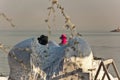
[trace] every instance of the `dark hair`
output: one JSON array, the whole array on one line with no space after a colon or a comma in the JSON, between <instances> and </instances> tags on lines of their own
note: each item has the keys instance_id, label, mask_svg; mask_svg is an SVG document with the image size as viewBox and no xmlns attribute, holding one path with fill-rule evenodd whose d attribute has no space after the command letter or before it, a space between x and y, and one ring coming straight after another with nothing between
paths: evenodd
<instances>
[{"instance_id":1,"label":"dark hair","mask_svg":"<svg viewBox=\"0 0 120 80\"><path fill-rule=\"evenodd\" d=\"M39 37L38 38L38 42L43 45L46 45L48 42L48 36L42 35Z\"/></svg>"}]
</instances>

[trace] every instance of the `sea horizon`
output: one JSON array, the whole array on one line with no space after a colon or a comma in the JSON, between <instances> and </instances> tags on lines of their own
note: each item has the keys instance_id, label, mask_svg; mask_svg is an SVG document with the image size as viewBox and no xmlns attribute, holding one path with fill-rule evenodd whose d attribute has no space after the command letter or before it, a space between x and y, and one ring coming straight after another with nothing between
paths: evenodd
<instances>
[{"instance_id":1,"label":"sea horizon","mask_svg":"<svg viewBox=\"0 0 120 80\"><path fill-rule=\"evenodd\" d=\"M101 57L105 59L109 59L112 58L115 62L120 73L120 63L119 65L120 61L119 57L120 55L120 47L119 43L120 39L120 33L118 32L80 32L81 35L82 33L82 37L88 42L92 49L94 56L99 57ZM22 41L32 37L36 37L36 38L40 36L42 34L48 34L48 31L33 31L35 30L27 31L26 30L20 31L15 31L9 30L8 32L2 31L0 31L0 42L11 48L15 45ZM0 73L5 73L7 76L9 73L9 67L7 59L7 54L0 50ZM65 34L65 31L55 31L57 32L52 33L50 37L50 40L53 40L57 42L58 44L60 40L59 41L59 36L64 32ZM66 31L67 36L70 36L69 31Z\"/></svg>"}]
</instances>

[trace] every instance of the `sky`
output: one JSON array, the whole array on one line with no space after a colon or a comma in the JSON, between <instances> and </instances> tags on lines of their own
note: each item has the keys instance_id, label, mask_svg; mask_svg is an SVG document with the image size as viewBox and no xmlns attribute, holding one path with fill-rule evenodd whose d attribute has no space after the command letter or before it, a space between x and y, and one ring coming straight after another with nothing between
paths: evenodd
<instances>
[{"instance_id":1,"label":"sky","mask_svg":"<svg viewBox=\"0 0 120 80\"><path fill-rule=\"evenodd\" d=\"M59 3L65 8L65 12L70 16L72 21L76 26L78 30L83 31L107 31L107 32L120 26L120 0L59 0ZM50 4L49 0L0 0L0 13L2 13L4 12L8 17L12 19L12 21L16 26L17 27L13 28L9 25L9 23L5 21L3 17L0 17L0 30L38 30L47 29L47 25L44 21L47 17L48 12L47 8L51 5ZM64 24L64 19L61 15L59 10L56 11L58 11L56 14L56 22L55 20L56 27L52 26L52 28L56 28L59 29L63 28Z\"/></svg>"}]
</instances>

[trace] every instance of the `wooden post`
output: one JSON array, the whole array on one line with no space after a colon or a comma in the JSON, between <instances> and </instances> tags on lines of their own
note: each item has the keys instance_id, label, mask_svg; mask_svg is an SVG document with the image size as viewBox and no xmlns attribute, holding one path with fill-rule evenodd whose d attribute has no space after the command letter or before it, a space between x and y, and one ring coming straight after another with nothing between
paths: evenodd
<instances>
[{"instance_id":1,"label":"wooden post","mask_svg":"<svg viewBox=\"0 0 120 80\"><path fill-rule=\"evenodd\" d=\"M109 59L105 61L101 61L100 65L99 66L96 74L94 80L97 80L97 78L100 72L102 66L104 71L102 78L102 80L104 80L106 74L108 79L109 80L111 80L109 74L108 69L110 64L112 64L113 68L114 69L117 76L118 80L120 80L120 78L119 73L115 64L113 60L114 59Z\"/></svg>"},{"instance_id":2,"label":"wooden post","mask_svg":"<svg viewBox=\"0 0 120 80\"><path fill-rule=\"evenodd\" d=\"M97 80L97 78L102 66L101 62L99 66L99 67L95 76L94 80Z\"/></svg>"},{"instance_id":3,"label":"wooden post","mask_svg":"<svg viewBox=\"0 0 120 80\"><path fill-rule=\"evenodd\" d=\"M105 76L105 72L102 78L102 80L104 80ZM108 64L106 68L108 69L108 68L110 64Z\"/></svg>"},{"instance_id":4,"label":"wooden post","mask_svg":"<svg viewBox=\"0 0 120 80\"><path fill-rule=\"evenodd\" d=\"M104 69L106 76L107 74L108 80L111 80L107 69L103 62L102 61L103 69L103 71Z\"/></svg>"},{"instance_id":5,"label":"wooden post","mask_svg":"<svg viewBox=\"0 0 120 80\"><path fill-rule=\"evenodd\" d=\"M120 79L119 73L114 62L113 60L112 64L116 74L118 78L118 80L120 80Z\"/></svg>"}]
</instances>

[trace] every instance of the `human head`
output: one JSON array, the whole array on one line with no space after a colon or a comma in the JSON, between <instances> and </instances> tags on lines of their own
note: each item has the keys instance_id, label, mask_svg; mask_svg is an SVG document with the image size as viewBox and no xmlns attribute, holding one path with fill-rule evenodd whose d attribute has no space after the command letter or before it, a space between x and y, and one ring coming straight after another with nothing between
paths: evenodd
<instances>
[{"instance_id":1,"label":"human head","mask_svg":"<svg viewBox=\"0 0 120 80\"><path fill-rule=\"evenodd\" d=\"M48 42L48 36L42 35L39 37L38 38L38 42L43 45L46 45Z\"/></svg>"},{"instance_id":2,"label":"human head","mask_svg":"<svg viewBox=\"0 0 120 80\"><path fill-rule=\"evenodd\" d=\"M66 39L67 39L66 34L62 34L60 38L61 39L65 38Z\"/></svg>"}]
</instances>

